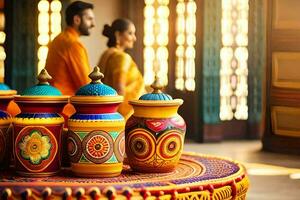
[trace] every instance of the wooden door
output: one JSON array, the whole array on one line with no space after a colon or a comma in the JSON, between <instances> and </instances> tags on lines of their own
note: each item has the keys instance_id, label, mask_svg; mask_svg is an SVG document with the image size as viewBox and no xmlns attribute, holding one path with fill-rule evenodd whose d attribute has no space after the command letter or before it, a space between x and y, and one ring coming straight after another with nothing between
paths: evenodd
<instances>
[{"instance_id":1,"label":"wooden door","mask_svg":"<svg viewBox=\"0 0 300 200\"><path fill-rule=\"evenodd\" d=\"M268 0L267 11L268 9L267 36L267 58L266 81L266 127L263 140L263 149L279 152L300 154L300 11L300 0Z\"/></svg>"}]
</instances>

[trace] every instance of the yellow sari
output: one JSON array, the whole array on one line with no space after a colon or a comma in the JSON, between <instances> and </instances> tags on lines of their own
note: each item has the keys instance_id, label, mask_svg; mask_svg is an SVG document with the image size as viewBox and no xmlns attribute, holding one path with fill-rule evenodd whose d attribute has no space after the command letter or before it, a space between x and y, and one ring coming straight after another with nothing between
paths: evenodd
<instances>
[{"instance_id":1,"label":"yellow sari","mask_svg":"<svg viewBox=\"0 0 300 200\"><path fill-rule=\"evenodd\" d=\"M122 114L126 120L133 114L133 110L132 106L128 104L128 101L137 99L145 92L145 88L143 78L136 64L133 60L130 55L113 47L108 49L103 53L101 57L98 65L104 74L104 78L102 82L114 88L118 93L120 95L124 96L124 102L120 104L118 112Z\"/></svg>"}]
</instances>

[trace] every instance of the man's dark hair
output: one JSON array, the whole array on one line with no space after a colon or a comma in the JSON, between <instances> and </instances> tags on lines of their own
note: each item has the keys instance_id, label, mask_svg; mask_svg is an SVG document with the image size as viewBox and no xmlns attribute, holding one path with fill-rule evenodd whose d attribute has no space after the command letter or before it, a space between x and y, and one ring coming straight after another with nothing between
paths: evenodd
<instances>
[{"instance_id":1,"label":"man's dark hair","mask_svg":"<svg viewBox=\"0 0 300 200\"><path fill-rule=\"evenodd\" d=\"M73 17L76 15L82 16L82 12L87 9L92 9L94 8L93 4L85 2L80 1L76 1L72 3L67 7L65 14L66 14L66 22L69 26L73 25Z\"/></svg>"}]
</instances>

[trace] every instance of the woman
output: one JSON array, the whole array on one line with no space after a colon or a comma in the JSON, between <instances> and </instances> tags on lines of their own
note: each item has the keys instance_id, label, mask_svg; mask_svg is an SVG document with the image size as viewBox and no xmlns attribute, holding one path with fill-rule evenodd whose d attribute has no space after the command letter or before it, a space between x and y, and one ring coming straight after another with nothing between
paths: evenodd
<instances>
[{"instance_id":1,"label":"woman","mask_svg":"<svg viewBox=\"0 0 300 200\"><path fill-rule=\"evenodd\" d=\"M124 96L124 101L119 107L119 112L123 115L126 120L132 115L133 109L128 103L129 99L130 100L138 99L144 92L144 83L142 75L138 69L137 65L133 60L130 55L125 52L125 50L133 48L134 42L136 41L135 30L135 26L130 20L121 18L114 21L111 26L105 24L102 34L108 38L107 46L109 47L102 55L98 65L103 72L104 76L103 82L117 90L118 94Z\"/></svg>"}]
</instances>

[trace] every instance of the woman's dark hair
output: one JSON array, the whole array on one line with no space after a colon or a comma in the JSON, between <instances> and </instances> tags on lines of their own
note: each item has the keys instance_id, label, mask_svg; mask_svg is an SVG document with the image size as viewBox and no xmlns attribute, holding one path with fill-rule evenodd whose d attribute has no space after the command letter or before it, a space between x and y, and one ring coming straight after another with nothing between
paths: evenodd
<instances>
[{"instance_id":1,"label":"woman's dark hair","mask_svg":"<svg viewBox=\"0 0 300 200\"><path fill-rule=\"evenodd\" d=\"M65 14L66 16L66 21L67 25L72 26L73 24L73 17L76 15L82 16L82 12L87 9L93 9L93 4L85 2L80 1L76 1L72 3L67 7Z\"/></svg>"},{"instance_id":2,"label":"woman's dark hair","mask_svg":"<svg viewBox=\"0 0 300 200\"><path fill-rule=\"evenodd\" d=\"M115 32L119 32L122 33L127 30L130 24L132 24L132 22L128 19L124 18L121 18L114 20L111 26L107 24L105 24L103 29L102 34L108 38L107 46L110 47L116 46L117 41L116 40Z\"/></svg>"}]
</instances>

